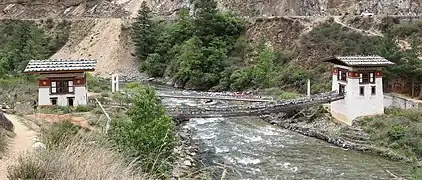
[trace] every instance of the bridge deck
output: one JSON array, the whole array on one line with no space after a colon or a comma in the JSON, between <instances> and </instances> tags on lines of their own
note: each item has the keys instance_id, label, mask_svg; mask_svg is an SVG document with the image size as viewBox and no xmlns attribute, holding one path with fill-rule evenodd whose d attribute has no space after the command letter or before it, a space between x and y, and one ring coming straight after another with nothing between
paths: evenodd
<instances>
[{"instance_id":1,"label":"bridge deck","mask_svg":"<svg viewBox=\"0 0 422 180\"><path fill-rule=\"evenodd\" d=\"M336 101L344 98L344 96L335 92L330 92L328 93L324 93L313 95L309 97L305 97L296 99L282 100L274 101L276 100L256 99L237 99L234 97L221 97L199 96L171 95L158 95L161 97L179 98L202 99L211 99L230 100L234 100L256 102L264 102L258 105L238 105L226 106L190 107L167 107L167 114L175 118L203 118L226 117L253 116L261 115L298 109L325 103ZM103 102L106 105L129 106L132 104L125 104L109 102ZM95 105L96 103L91 100L89 102Z\"/></svg>"},{"instance_id":2,"label":"bridge deck","mask_svg":"<svg viewBox=\"0 0 422 180\"><path fill-rule=\"evenodd\" d=\"M241 98L226 96L211 96L193 95L171 95L159 94L156 96L160 97L173 98L192 99L207 99L220 100L239 101L258 102L275 102L277 101L270 99L256 98Z\"/></svg>"},{"instance_id":3,"label":"bridge deck","mask_svg":"<svg viewBox=\"0 0 422 180\"><path fill-rule=\"evenodd\" d=\"M330 102L342 99L345 97L339 94L333 93L328 93L330 94L316 95L310 97L280 101L278 101L274 104L269 104L258 106L239 106L219 108L220 107L206 108L167 108L168 115L179 118L202 118L225 117L252 116L267 114L295 109L299 108L303 108L311 106Z\"/></svg>"}]
</instances>

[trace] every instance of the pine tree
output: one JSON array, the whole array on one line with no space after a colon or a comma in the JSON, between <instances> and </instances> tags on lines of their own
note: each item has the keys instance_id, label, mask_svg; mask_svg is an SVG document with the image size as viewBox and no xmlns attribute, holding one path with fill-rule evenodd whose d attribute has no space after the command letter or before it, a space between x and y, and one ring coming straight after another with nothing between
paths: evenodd
<instances>
[{"instance_id":1,"label":"pine tree","mask_svg":"<svg viewBox=\"0 0 422 180\"><path fill-rule=\"evenodd\" d=\"M137 16L136 21L133 25L134 37L134 41L135 45L136 55L139 60L143 61L147 58L148 54L155 52L154 51L154 47L156 42L155 31L155 27L154 23L152 19L152 12L145 1L143 1L141 7L141 8L138 13L138 18Z\"/></svg>"},{"instance_id":2,"label":"pine tree","mask_svg":"<svg viewBox=\"0 0 422 180\"><path fill-rule=\"evenodd\" d=\"M216 35L215 28L216 27L218 22L216 16L217 18L217 4L215 0L195 0L194 2L195 18L196 18L194 22L196 27L195 35L198 36L206 45L212 38L212 37Z\"/></svg>"}]
</instances>

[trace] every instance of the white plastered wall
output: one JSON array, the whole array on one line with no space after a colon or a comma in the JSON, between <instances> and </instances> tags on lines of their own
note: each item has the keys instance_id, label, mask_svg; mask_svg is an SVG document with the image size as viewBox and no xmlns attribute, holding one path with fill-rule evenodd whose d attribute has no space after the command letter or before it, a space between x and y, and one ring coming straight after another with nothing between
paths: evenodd
<instances>
[{"instance_id":1,"label":"white plastered wall","mask_svg":"<svg viewBox=\"0 0 422 180\"><path fill-rule=\"evenodd\" d=\"M62 106L68 106L69 104L68 98L72 98L73 96L73 104L74 106L83 105L87 105L87 100L88 102L86 88L85 86L75 86L74 89L74 93L72 94L54 95L50 95L50 87L39 87L38 94L38 105L42 106L45 105L52 105L51 100L51 98L57 98L57 105ZM41 75L41 78L46 79L44 78L57 77L74 77L79 78L84 77L84 73L70 73L68 74L55 74Z\"/></svg>"},{"instance_id":2,"label":"white plastered wall","mask_svg":"<svg viewBox=\"0 0 422 180\"><path fill-rule=\"evenodd\" d=\"M384 100L382 78L377 76L375 79L375 84L359 84L359 78L351 78L347 77L347 82L343 83L346 85L345 90L345 98L331 103L331 112L333 117L338 120L349 125L352 125L354 119L358 117L383 114L384 112ZM337 76L333 75L333 79L332 90L338 90L338 84L343 82L337 81ZM375 95L372 95L371 90L372 85L376 87L376 91ZM364 96L360 95L360 88L362 85L364 88ZM353 71L359 71L358 69L354 69L346 68ZM345 68L340 66L340 68L347 69Z\"/></svg>"}]
</instances>

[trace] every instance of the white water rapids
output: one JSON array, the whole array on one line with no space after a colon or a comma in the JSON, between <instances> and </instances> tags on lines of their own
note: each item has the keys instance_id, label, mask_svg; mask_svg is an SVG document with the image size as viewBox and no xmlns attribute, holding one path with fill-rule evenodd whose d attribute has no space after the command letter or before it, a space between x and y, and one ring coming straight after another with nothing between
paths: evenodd
<instances>
[{"instance_id":1,"label":"white water rapids","mask_svg":"<svg viewBox=\"0 0 422 180\"><path fill-rule=\"evenodd\" d=\"M331 145L323 141L305 136L271 125L256 117L237 117L235 118L223 118L191 119L184 127L192 130L193 134L193 139L200 144L203 167L210 172L212 179L220 179L222 171L221 164L226 166L229 173L228 179L315 179L327 180L330 179L340 180L345 179L349 180L354 179L358 180L367 179L391 179L386 169L398 175L405 176L409 175L408 168L404 164L393 162L381 157L364 154L358 152L345 150ZM166 106L179 106L183 105L196 106L203 106L204 103L196 100L178 99L173 99L167 98L162 101ZM218 104L228 104L226 103L218 102Z\"/></svg>"}]
</instances>

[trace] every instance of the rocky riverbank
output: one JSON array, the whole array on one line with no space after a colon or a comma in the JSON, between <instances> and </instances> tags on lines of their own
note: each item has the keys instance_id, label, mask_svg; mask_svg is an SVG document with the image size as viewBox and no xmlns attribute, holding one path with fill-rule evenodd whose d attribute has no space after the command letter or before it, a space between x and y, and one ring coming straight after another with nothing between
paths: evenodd
<instances>
[{"instance_id":1,"label":"rocky riverbank","mask_svg":"<svg viewBox=\"0 0 422 180\"><path fill-rule=\"evenodd\" d=\"M178 127L179 142L178 146L174 149L177 159L173 166L173 169L171 175L171 179L175 180L177 179L193 177L197 175L199 165L198 164L198 156L199 148L197 144L192 140L190 130L186 128L183 128L182 124L179 124Z\"/></svg>"},{"instance_id":2,"label":"rocky riverbank","mask_svg":"<svg viewBox=\"0 0 422 180\"><path fill-rule=\"evenodd\" d=\"M367 134L362 130L359 127L353 126L350 127L342 124L337 124L330 120L330 117L325 116L319 117L310 121L303 118L291 119L287 119L281 114L274 114L270 115L261 116L262 119L269 123L289 130L294 131L307 136L317 138L325 141L337 146L350 150L354 150L366 153L382 156L392 160L401 160L407 162L412 162L409 158L400 155L396 153L389 149L382 148L372 145Z\"/></svg>"}]
</instances>

